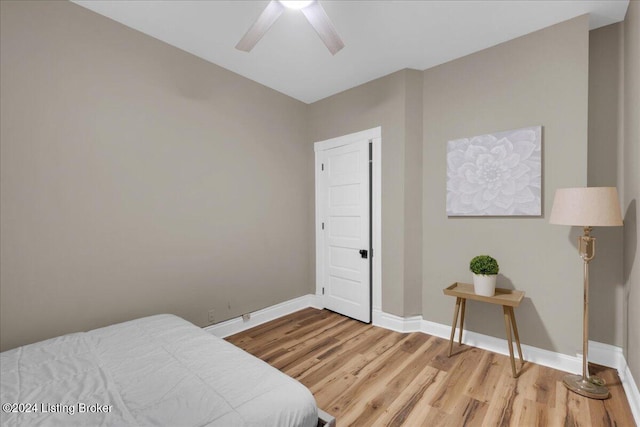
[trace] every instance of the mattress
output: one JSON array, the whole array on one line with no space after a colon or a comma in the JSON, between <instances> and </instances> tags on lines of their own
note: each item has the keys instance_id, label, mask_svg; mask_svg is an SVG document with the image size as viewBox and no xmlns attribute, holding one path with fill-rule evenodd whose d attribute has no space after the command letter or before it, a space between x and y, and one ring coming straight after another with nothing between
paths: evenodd
<instances>
[{"instance_id":1,"label":"mattress","mask_svg":"<svg viewBox=\"0 0 640 427\"><path fill-rule=\"evenodd\" d=\"M67 335L0 353L1 381L0 400L3 405L0 420L2 426L193 426L317 426L318 419L316 403L308 389L294 379L229 343L206 332L181 318L171 315L157 315L86 332Z\"/></svg>"}]
</instances>

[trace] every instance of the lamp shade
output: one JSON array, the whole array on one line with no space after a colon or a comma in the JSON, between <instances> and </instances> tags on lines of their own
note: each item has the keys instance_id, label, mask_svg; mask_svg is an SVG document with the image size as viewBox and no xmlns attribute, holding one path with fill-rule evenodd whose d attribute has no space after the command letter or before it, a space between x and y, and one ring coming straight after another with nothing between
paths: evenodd
<instances>
[{"instance_id":1,"label":"lamp shade","mask_svg":"<svg viewBox=\"0 0 640 427\"><path fill-rule=\"evenodd\" d=\"M617 191L615 187L583 187L581 188L565 188L556 190L555 196L549 222L553 224L567 225L588 227L589 226L619 226L623 225Z\"/></svg>"}]
</instances>

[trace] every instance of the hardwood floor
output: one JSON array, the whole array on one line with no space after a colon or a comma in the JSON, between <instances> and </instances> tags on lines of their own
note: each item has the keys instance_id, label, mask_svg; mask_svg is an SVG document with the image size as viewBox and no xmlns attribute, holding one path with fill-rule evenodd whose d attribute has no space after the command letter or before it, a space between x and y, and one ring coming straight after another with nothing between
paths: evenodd
<instances>
[{"instance_id":1,"label":"hardwood floor","mask_svg":"<svg viewBox=\"0 0 640 427\"><path fill-rule=\"evenodd\" d=\"M588 399L568 391L562 384L564 372L526 362L519 378L512 378L509 357L466 346L456 346L451 358L447 358L448 340L419 333L399 333L359 322L328 311L309 308L226 338L231 342L300 381L312 391L320 408L336 417L338 426L622 426L636 426L625 393L615 370L592 365L592 370L606 381L612 397L604 401Z\"/></svg>"}]
</instances>

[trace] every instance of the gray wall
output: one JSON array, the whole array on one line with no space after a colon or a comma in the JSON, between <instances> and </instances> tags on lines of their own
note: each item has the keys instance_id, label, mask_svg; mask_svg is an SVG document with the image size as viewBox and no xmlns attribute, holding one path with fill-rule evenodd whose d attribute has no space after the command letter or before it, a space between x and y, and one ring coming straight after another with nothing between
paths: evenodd
<instances>
[{"instance_id":1,"label":"gray wall","mask_svg":"<svg viewBox=\"0 0 640 427\"><path fill-rule=\"evenodd\" d=\"M422 185L423 162L422 155L423 123L422 117L423 109L423 72L412 70L406 70L407 76L405 91L405 127L406 131L405 150L405 221L404 238L405 242L404 303L404 312L405 316L417 315L422 313L421 301L422 297L422 203L423 196Z\"/></svg>"},{"instance_id":2,"label":"gray wall","mask_svg":"<svg viewBox=\"0 0 640 427\"><path fill-rule=\"evenodd\" d=\"M498 286L526 291L526 298L516 312L522 343L573 355L581 348L582 288L581 263L575 247L576 229L548 224L548 218L555 190L560 187L583 186L587 183L588 17L582 16L428 70L424 71L423 232L423 317L439 323L451 324L454 300L442 294L442 288L455 281L468 282L472 279L467 265L473 256L487 252L498 259L501 269ZM543 125L543 218L447 218L446 213L446 141L454 139L534 125ZM504 338L504 324L500 307L469 303L465 325L472 331Z\"/></svg>"},{"instance_id":3,"label":"gray wall","mask_svg":"<svg viewBox=\"0 0 640 427\"><path fill-rule=\"evenodd\" d=\"M624 347L626 359L637 384L640 382L640 252L638 248L638 238L639 234L638 225L640 216L638 206L640 199L640 40L640 2L631 0L624 23L624 124L622 154L623 159L622 190L622 200L624 220L624 271L626 310L626 326Z\"/></svg>"},{"instance_id":4,"label":"gray wall","mask_svg":"<svg viewBox=\"0 0 640 427\"><path fill-rule=\"evenodd\" d=\"M638 240L638 212L637 205L640 193L640 80L640 2L631 1L624 22L601 28L590 32L589 87L589 128L588 181L591 186L618 186L624 220L624 228L599 228L595 230L598 254L591 267L591 296L595 309L591 311L590 326L590 339L623 347L626 359L637 382L640 377L640 318L638 308L640 304L640 255L637 248Z\"/></svg>"},{"instance_id":5,"label":"gray wall","mask_svg":"<svg viewBox=\"0 0 640 427\"><path fill-rule=\"evenodd\" d=\"M416 313L407 312L404 301L408 298L419 299L419 287L414 285L405 290L405 282L409 276L415 282L420 275L420 263L412 261L407 254L416 247L415 240L407 239L405 229L416 229L419 234L419 206L406 198L420 199L419 185L407 186L407 173L418 182L420 174L419 165L406 166L407 157L412 155L419 140L416 135L420 122L410 115L416 112L407 113L407 108L419 104L412 92L419 92L420 72L412 70L403 70L311 104L308 109L308 129L309 141L316 142L382 125L382 311L402 316Z\"/></svg>"},{"instance_id":6,"label":"gray wall","mask_svg":"<svg viewBox=\"0 0 640 427\"><path fill-rule=\"evenodd\" d=\"M306 105L68 2L9 2L1 1L1 117L1 226L0 333L2 350L61 334L162 312L175 313L199 325L207 325L207 311L215 308L218 321L312 292L308 242L314 238L308 190L312 183L305 125Z\"/></svg>"},{"instance_id":7,"label":"gray wall","mask_svg":"<svg viewBox=\"0 0 640 427\"><path fill-rule=\"evenodd\" d=\"M524 343L573 355L581 349L582 283L581 265L574 242L579 231L548 224L547 218L555 188L570 186L583 186L587 183L588 19L581 17L423 72L404 70L309 105L309 141L317 141L381 125L383 132L382 188L383 228L383 310L398 315L421 314L428 320L450 325L453 301L442 295L442 288L454 281L469 281L468 262L474 254L490 252L500 259L503 272L499 285L526 290L528 297L518 311ZM526 126L543 124L544 164L544 218L521 218L447 219L445 212L445 147L448 139ZM502 338L504 329L501 313L493 307L470 304L468 328ZM422 280L421 289L415 286L415 278ZM414 263L415 254L422 257L422 262ZM414 307L421 297L422 307ZM539 266L532 272L531 264ZM422 86L422 96L416 95Z\"/></svg>"},{"instance_id":8,"label":"gray wall","mask_svg":"<svg viewBox=\"0 0 640 427\"><path fill-rule=\"evenodd\" d=\"M622 70L623 64L621 39L622 35L622 24L618 23L589 32L589 113L588 136L588 186L617 186L619 173L618 162L619 151L617 146L622 137L620 116L622 108ZM624 299L623 268L623 227L601 227L594 230L596 241L596 257L590 264L590 295L591 303L589 335L591 340L621 347L623 343L624 325L623 313Z\"/></svg>"},{"instance_id":9,"label":"gray wall","mask_svg":"<svg viewBox=\"0 0 640 427\"><path fill-rule=\"evenodd\" d=\"M526 290L528 297L516 313L524 343L573 355L581 348L581 272L574 241L580 231L547 224L555 188L576 185L619 185L625 216L625 230L597 231L599 254L593 269L595 294L604 304L592 313L592 339L623 346L635 377L640 377L639 294L637 237L639 74L639 4L631 1L625 26L612 26L592 35L591 61L586 17L578 18L425 71L403 70L307 106L68 2L1 2L0 128L1 192L0 346L2 350L52 336L161 312L172 312L206 326L208 309L215 308L218 321L314 291L313 148L310 143L378 126L383 129L383 310L398 315L422 314L428 320L450 325L453 301L442 295L442 288L454 281L469 281L468 259L483 251L498 257L503 272L498 285ZM543 125L544 218L448 219L445 213L445 147L449 139L538 124ZM482 333L504 337L502 318L495 307L469 304L467 326ZM615 103L624 104L622 126L611 126ZM617 162L607 147L617 137L619 146ZM624 234L624 262L620 267L619 234ZM626 43L608 51L614 37L623 37ZM616 84L625 88L623 96L610 92ZM620 316L620 298L629 304Z\"/></svg>"}]
</instances>

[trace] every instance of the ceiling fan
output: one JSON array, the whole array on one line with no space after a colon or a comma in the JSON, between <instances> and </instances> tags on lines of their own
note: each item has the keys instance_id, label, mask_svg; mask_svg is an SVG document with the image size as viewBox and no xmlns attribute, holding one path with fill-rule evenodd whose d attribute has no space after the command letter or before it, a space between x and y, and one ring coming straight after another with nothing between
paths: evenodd
<instances>
[{"instance_id":1,"label":"ceiling fan","mask_svg":"<svg viewBox=\"0 0 640 427\"><path fill-rule=\"evenodd\" d=\"M249 52L265 34L280 16L283 12L285 7L301 11L315 30L333 56L344 47L344 45L331 21L323 8L317 0L295 1L272 0L266 7L256 21L249 29L235 47L239 50Z\"/></svg>"}]
</instances>

